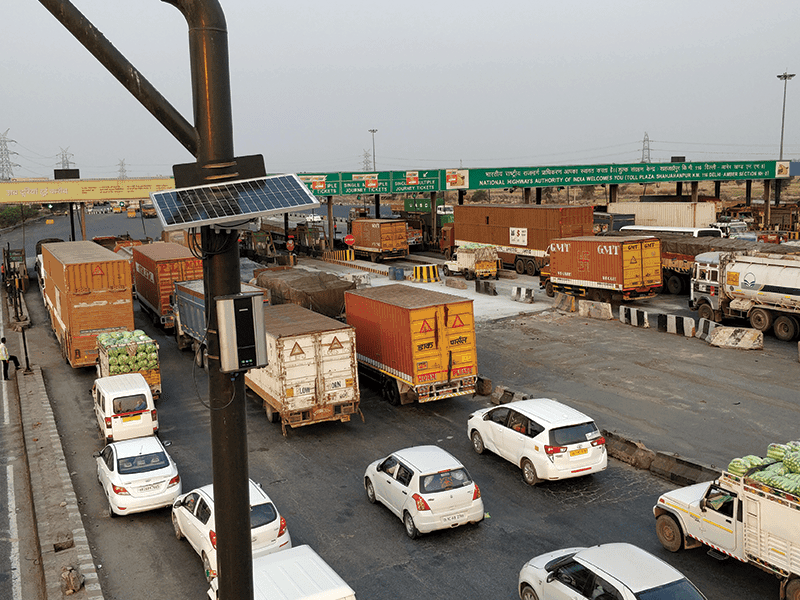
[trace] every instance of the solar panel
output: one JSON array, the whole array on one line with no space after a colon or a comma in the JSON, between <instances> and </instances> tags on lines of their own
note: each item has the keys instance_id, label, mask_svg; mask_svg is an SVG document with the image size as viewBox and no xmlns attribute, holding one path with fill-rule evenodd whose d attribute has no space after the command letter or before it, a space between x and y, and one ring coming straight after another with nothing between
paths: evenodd
<instances>
[{"instance_id":1,"label":"solar panel","mask_svg":"<svg viewBox=\"0 0 800 600\"><path fill-rule=\"evenodd\" d=\"M156 192L150 194L165 231L206 225L223 224L235 226L260 216L297 210L301 211L318 208L321 204L295 174L287 174L253 179Z\"/></svg>"}]
</instances>

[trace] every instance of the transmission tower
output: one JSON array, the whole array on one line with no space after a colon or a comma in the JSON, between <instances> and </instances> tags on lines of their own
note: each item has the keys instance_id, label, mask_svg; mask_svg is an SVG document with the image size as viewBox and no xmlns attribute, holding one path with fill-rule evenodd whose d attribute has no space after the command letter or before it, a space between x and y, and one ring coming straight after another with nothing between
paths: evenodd
<instances>
[{"instance_id":1,"label":"transmission tower","mask_svg":"<svg viewBox=\"0 0 800 600\"><path fill-rule=\"evenodd\" d=\"M643 142L641 163L651 163L650 148L650 139L646 131L644 134Z\"/></svg>"},{"instance_id":2,"label":"transmission tower","mask_svg":"<svg viewBox=\"0 0 800 600\"><path fill-rule=\"evenodd\" d=\"M10 158L11 154L16 156L17 152L9 151L7 143L17 143L15 141L7 138L8 128L4 133L0 134L0 179L5 181L13 179L13 174L12 167L18 167L21 165L11 162Z\"/></svg>"},{"instance_id":3,"label":"transmission tower","mask_svg":"<svg viewBox=\"0 0 800 600\"><path fill-rule=\"evenodd\" d=\"M371 171L373 163L372 162L371 154L369 150L364 150L362 158L362 166L364 171Z\"/></svg>"},{"instance_id":4,"label":"transmission tower","mask_svg":"<svg viewBox=\"0 0 800 600\"><path fill-rule=\"evenodd\" d=\"M70 169L70 165L73 164L69 159L75 155L68 153L68 146L66 149L62 148L60 153L61 159L61 164L60 169Z\"/></svg>"},{"instance_id":5,"label":"transmission tower","mask_svg":"<svg viewBox=\"0 0 800 600\"><path fill-rule=\"evenodd\" d=\"M119 169L118 172L118 179L127 179L127 173L124 158L123 160L122 158L118 164Z\"/></svg>"}]
</instances>

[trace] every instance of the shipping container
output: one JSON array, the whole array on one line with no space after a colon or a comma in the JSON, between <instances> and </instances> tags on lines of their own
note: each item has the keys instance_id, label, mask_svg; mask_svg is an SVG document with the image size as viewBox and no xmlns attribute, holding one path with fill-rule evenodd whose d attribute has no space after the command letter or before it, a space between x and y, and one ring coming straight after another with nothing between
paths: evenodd
<instances>
[{"instance_id":1,"label":"shipping container","mask_svg":"<svg viewBox=\"0 0 800 600\"><path fill-rule=\"evenodd\" d=\"M384 219L358 219L351 222L351 231L355 240L352 247L357 256L367 257L374 262L389 258L401 258L409 255L407 224L404 220Z\"/></svg>"},{"instance_id":2,"label":"shipping container","mask_svg":"<svg viewBox=\"0 0 800 600\"><path fill-rule=\"evenodd\" d=\"M98 356L96 338L100 333L134 329L134 324L131 273L129 263L109 250L91 241L50 242L42 245L41 263L43 295L53 330L59 342L63 357L74 367L95 366Z\"/></svg>"},{"instance_id":3,"label":"shipping container","mask_svg":"<svg viewBox=\"0 0 800 600\"><path fill-rule=\"evenodd\" d=\"M357 374L355 329L351 326L293 304L284 304L275 306L264 305L264 315L268 362L266 367L249 370L245 375L245 385L262 399L268 420L281 423L283 434L287 433L287 426L296 427L332 420L349 421L352 414L361 414L359 407L359 386Z\"/></svg>"},{"instance_id":4,"label":"shipping container","mask_svg":"<svg viewBox=\"0 0 800 600\"><path fill-rule=\"evenodd\" d=\"M454 210L454 219L452 235L443 228L442 240L452 240L452 246L442 247L447 257L457 247L470 243L490 244L497 247L500 258L504 264L514 268L520 274L536 275L548 261L547 249L551 241L556 238L593 235L593 206L493 205L455 205Z\"/></svg>"},{"instance_id":5,"label":"shipping container","mask_svg":"<svg viewBox=\"0 0 800 600\"><path fill-rule=\"evenodd\" d=\"M346 321L355 328L358 360L365 373L382 383L385 398L393 404L428 401L474 393L478 374L473 306L473 301L462 297L398 284L345 292Z\"/></svg>"},{"instance_id":6,"label":"shipping container","mask_svg":"<svg viewBox=\"0 0 800 600\"><path fill-rule=\"evenodd\" d=\"M174 282L198 279L202 279L203 275L202 259L198 258L186 247L178 244L166 242L158 242L151 244L133 247L133 254L135 272L136 294L142 310L151 317L155 324L171 329L174 325L174 318L170 301Z\"/></svg>"},{"instance_id":7,"label":"shipping container","mask_svg":"<svg viewBox=\"0 0 800 600\"><path fill-rule=\"evenodd\" d=\"M610 301L613 293L621 294L624 300L652 297L660 290L662 284L661 263L661 247L658 238L646 236L615 237L597 236L554 239L550 247L550 263L547 271L543 272L540 282L549 295L559 292L577 296L585 296L592 300Z\"/></svg>"},{"instance_id":8,"label":"shipping container","mask_svg":"<svg viewBox=\"0 0 800 600\"><path fill-rule=\"evenodd\" d=\"M717 221L716 206L715 202L614 202L607 205L607 212L611 214L633 214L635 218L635 225L646 226L701 227L707 227L712 223Z\"/></svg>"},{"instance_id":9,"label":"shipping container","mask_svg":"<svg viewBox=\"0 0 800 600\"><path fill-rule=\"evenodd\" d=\"M196 364L201 367L207 368L207 360L205 344L207 322L206 317L204 280L198 279L189 281L174 281L174 291L171 298L172 312L174 319L174 332L179 350L183 350L190 347L194 353ZM259 292L263 294L265 304L270 303L270 294L269 290L253 285L241 283L241 293Z\"/></svg>"}]
</instances>

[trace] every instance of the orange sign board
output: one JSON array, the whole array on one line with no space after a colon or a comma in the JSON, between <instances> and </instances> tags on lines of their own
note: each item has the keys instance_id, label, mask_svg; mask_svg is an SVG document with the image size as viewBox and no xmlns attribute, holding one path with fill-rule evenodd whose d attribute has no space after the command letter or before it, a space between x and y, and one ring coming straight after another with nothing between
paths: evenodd
<instances>
[{"instance_id":1,"label":"orange sign board","mask_svg":"<svg viewBox=\"0 0 800 600\"><path fill-rule=\"evenodd\" d=\"M96 202L143 199L148 199L151 192L175 189L174 178L130 178L125 179L51 180L33 180L0 182L0 203L48 203L71 202Z\"/></svg>"}]
</instances>

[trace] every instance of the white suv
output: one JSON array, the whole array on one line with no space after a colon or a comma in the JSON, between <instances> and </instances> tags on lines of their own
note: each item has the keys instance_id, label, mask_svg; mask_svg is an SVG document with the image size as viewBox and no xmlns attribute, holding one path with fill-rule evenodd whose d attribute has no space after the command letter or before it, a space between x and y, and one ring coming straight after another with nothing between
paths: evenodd
<instances>
[{"instance_id":1,"label":"white suv","mask_svg":"<svg viewBox=\"0 0 800 600\"><path fill-rule=\"evenodd\" d=\"M518 401L479 410L470 415L467 425L467 432L478 455L488 449L522 468L523 480L531 486L542 480L556 480L586 475L604 470L607 466L607 455L604 438L591 418L580 412L554 400L542 398Z\"/></svg>"}]
</instances>

